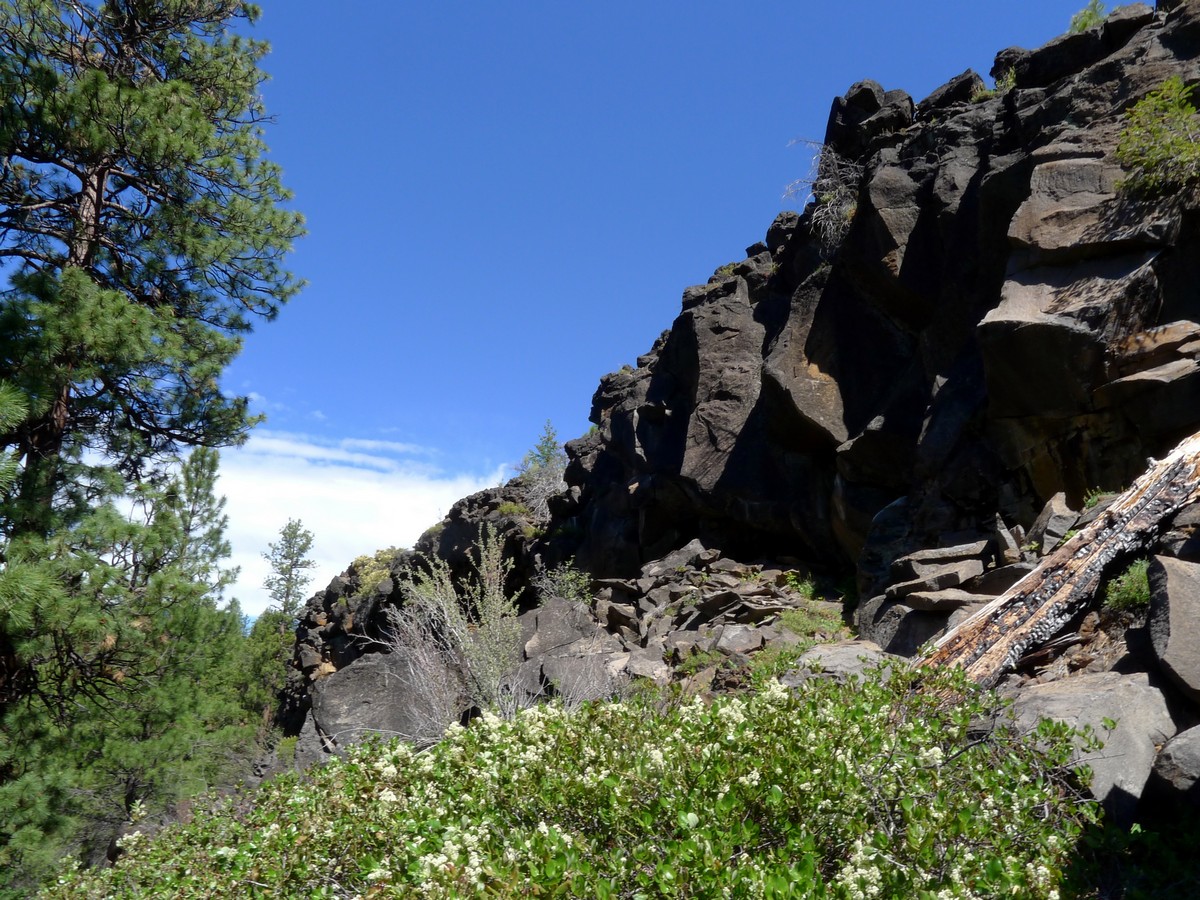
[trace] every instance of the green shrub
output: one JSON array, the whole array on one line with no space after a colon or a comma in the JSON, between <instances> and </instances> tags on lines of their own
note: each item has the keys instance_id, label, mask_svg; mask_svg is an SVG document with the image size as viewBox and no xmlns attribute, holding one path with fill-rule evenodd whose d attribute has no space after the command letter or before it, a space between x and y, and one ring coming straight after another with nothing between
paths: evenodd
<instances>
[{"instance_id":1,"label":"green shrub","mask_svg":"<svg viewBox=\"0 0 1200 900\"><path fill-rule=\"evenodd\" d=\"M1192 193L1200 183L1200 120L1191 99L1194 88L1188 86L1176 75L1166 80L1158 90L1151 92L1126 112L1126 123L1117 145L1116 157L1129 174L1120 184L1122 189L1148 197L1159 197Z\"/></svg>"},{"instance_id":2,"label":"green shrub","mask_svg":"<svg viewBox=\"0 0 1200 900\"><path fill-rule=\"evenodd\" d=\"M279 762L290 767L294 762L298 740L298 736L281 737L276 746L275 753Z\"/></svg>"},{"instance_id":3,"label":"green shrub","mask_svg":"<svg viewBox=\"0 0 1200 900\"><path fill-rule=\"evenodd\" d=\"M517 502L509 501L503 501L497 508L497 512L502 516L518 518L527 518L533 515L528 506Z\"/></svg>"},{"instance_id":4,"label":"green shrub","mask_svg":"<svg viewBox=\"0 0 1200 900\"><path fill-rule=\"evenodd\" d=\"M436 556L425 556L420 565L411 567L400 576L399 585L404 604L386 609L388 628L382 642L409 664L411 677L421 689L409 688L429 698L432 712L420 733L407 736L419 742L434 740L470 706L494 709L511 701L514 674L520 662L521 626L517 619L516 598L507 594L506 583L513 563L503 555L503 540L486 524L472 549L469 576L463 581L456 581L447 562Z\"/></svg>"},{"instance_id":5,"label":"green shrub","mask_svg":"<svg viewBox=\"0 0 1200 900\"><path fill-rule=\"evenodd\" d=\"M757 689L761 689L775 679L797 668L799 658L817 643L811 639L804 639L797 644L789 646L778 643L769 644L751 656L748 667L750 684Z\"/></svg>"},{"instance_id":6,"label":"green shrub","mask_svg":"<svg viewBox=\"0 0 1200 900\"><path fill-rule=\"evenodd\" d=\"M390 547L376 551L373 555L363 555L356 558L351 565L352 572L358 576L359 583L355 596L360 597L365 597L375 590L383 581L391 576L391 570L398 557L403 553L403 548Z\"/></svg>"},{"instance_id":7,"label":"green shrub","mask_svg":"<svg viewBox=\"0 0 1200 900\"><path fill-rule=\"evenodd\" d=\"M551 597L559 597L567 600L589 604L592 599L592 579L589 573L575 567L572 558L559 565L549 568L539 567L533 579L533 586L539 598L545 600Z\"/></svg>"},{"instance_id":8,"label":"green shrub","mask_svg":"<svg viewBox=\"0 0 1200 900\"><path fill-rule=\"evenodd\" d=\"M1106 587L1104 606L1108 609L1116 611L1132 611L1148 607L1150 602L1150 590L1148 580L1149 559L1139 559L1130 564L1122 573L1111 580Z\"/></svg>"},{"instance_id":9,"label":"green shrub","mask_svg":"<svg viewBox=\"0 0 1200 900\"><path fill-rule=\"evenodd\" d=\"M676 674L682 677L689 677L712 665L718 665L724 662L727 657L719 651L709 650L694 653L682 660L675 668Z\"/></svg>"},{"instance_id":10,"label":"green shrub","mask_svg":"<svg viewBox=\"0 0 1200 900\"><path fill-rule=\"evenodd\" d=\"M1002 96L1014 89L1016 82L1016 72L1014 68L1008 68L995 81L993 89L988 89L981 86L974 91L968 100L973 103L979 103L998 96Z\"/></svg>"},{"instance_id":11,"label":"green shrub","mask_svg":"<svg viewBox=\"0 0 1200 900\"><path fill-rule=\"evenodd\" d=\"M808 602L798 607L784 611L780 616L779 625L800 637L815 637L823 635L837 639L849 638L849 632L840 614L831 606L824 606Z\"/></svg>"},{"instance_id":12,"label":"green shrub","mask_svg":"<svg viewBox=\"0 0 1200 900\"><path fill-rule=\"evenodd\" d=\"M792 693L776 683L749 698L677 703L662 711L631 703L531 708L508 721L488 714L465 729L454 725L442 743L421 754L402 743L367 743L303 777L286 776L262 788L250 809L229 804L150 840L126 839L127 856L112 869L90 873L66 872L50 898L171 896L175 898L367 896L384 897L798 897L876 898L1054 897L1081 833L1095 818L1095 804L1081 799L1068 770L1072 733L1045 722L1034 737L1022 738L1002 727L979 735L971 723L992 717L997 701L951 674L896 670L887 684L876 674L846 685L816 678ZM927 691L916 690L916 678L928 678Z\"/></svg>"},{"instance_id":13,"label":"green shrub","mask_svg":"<svg viewBox=\"0 0 1200 900\"><path fill-rule=\"evenodd\" d=\"M815 585L810 575L803 575L797 571L787 572L786 579L786 583L788 588L797 593L805 600L812 600L815 596Z\"/></svg>"},{"instance_id":14,"label":"green shrub","mask_svg":"<svg viewBox=\"0 0 1200 900\"><path fill-rule=\"evenodd\" d=\"M1088 5L1071 17L1068 33L1080 33L1100 24L1106 19L1108 14L1105 9L1105 5L1097 0L1089 0Z\"/></svg>"}]
</instances>

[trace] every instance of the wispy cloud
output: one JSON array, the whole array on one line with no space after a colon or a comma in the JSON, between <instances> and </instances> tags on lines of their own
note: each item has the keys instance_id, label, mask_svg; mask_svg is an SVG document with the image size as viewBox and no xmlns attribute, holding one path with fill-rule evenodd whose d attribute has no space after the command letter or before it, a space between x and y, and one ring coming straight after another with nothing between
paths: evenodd
<instances>
[{"instance_id":1,"label":"wispy cloud","mask_svg":"<svg viewBox=\"0 0 1200 900\"><path fill-rule=\"evenodd\" d=\"M309 435L283 432L256 432L244 446L223 451L218 492L226 496L234 564L241 566L240 578L230 593L238 598L246 612L257 615L270 601L261 585L270 568L260 556L290 518L300 519L316 538L312 555L317 563L310 591L322 588L357 556L388 546L410 546L425 529L437 522L457 499L499 482L504 470L481 472L442 472L428 462L434 451L417 445L361 438L329 440Z\"/></svg>"},{"instance_id":2,"label":"wispy cloud","mask_svg":"<svg viewBox=\"0 0 1200 900\"><path fill-rule=\"evenodd\" d=\"M246 395L247 398L255 408L261 411L281 412L289 410L288 405L283 403L268 400L265 396L255 391L249 391Z\"/></svg>"},{"instance_id":3,"label":"wispy cloud","mask_svg":"<svg viewBox=\"0 0 1200 900\"><path fill-rule=\"evenodd\" d=\"M360 450L370 452L380 452L410 455L430 456L435 455L435 450L417 444L369 439L346 438L339 441L339 446L352 450Z\"/></svg>"}]
</instances>

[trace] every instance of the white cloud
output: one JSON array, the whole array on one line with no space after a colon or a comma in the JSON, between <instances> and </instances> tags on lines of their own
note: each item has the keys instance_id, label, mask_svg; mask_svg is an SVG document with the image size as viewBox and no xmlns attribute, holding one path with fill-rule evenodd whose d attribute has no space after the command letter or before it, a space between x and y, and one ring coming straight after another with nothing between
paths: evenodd
<instances>
[{"instance_id":1,"label":"white cloud","mask_svg":"<svg viewBox=\"0 0 1200 900\"><path fill-rule=\"evenodd\" d=\"M386 546L411 546L423 531L441 519L456 500L499 482L503 470L480 473L443 473L426 463L403 458L412 454L428 455L432 451L413 445L363 439L329 441L305 435L280 432L256 432L244 447L222 450L221 476L216 491L226 496L233 564L241 566L240 578L227 595L237 597L245 613L257 615L270 601L261 585L270 568L260 556L290 518L300 519L315 538L312 558L317 562L309 592L321 589L356 557Z\"/></svg>"},{"instance_id":2,"label":"white cloud","mask_svg":"<svg viewBox=\"0 0 1200 900\"><path fill-rule=\"evenodd\" d=\"M346 449L381 452L389 452L407 455L433 455L433 450L416 444L370 439L360 439L348 438L339 441L339 445Z\"/></svg>"},{"instance_id":3,"label":"white cloud","mask_svg":"<svg viewBox=\"0 0 1200 900\"><path fill-rule=\"evenodd\" d=\"M290 408L285 404L271 401L261 394L255 391L250 391L245 395L249 401L260 410L267 410L275 412L287 411Z\"/></svg>"}]
</instances>

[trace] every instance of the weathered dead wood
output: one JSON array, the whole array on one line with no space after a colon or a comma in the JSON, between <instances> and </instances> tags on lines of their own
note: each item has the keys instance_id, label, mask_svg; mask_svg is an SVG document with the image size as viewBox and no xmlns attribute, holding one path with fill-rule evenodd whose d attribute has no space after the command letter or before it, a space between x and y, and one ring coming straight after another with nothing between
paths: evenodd
<instances>
[{"instance_id":1,"label":"weathered dead wood","mask_svg":"<svg viewBox=\"0 0 1200 900\"><path fill-rule=\"evenodd\" d=\"M1044 558L1036 568L1015 585L943 636L919 664L927 666L961 666L975 682L992 687L1028 650L1052 638L1074 616L1093 602L1107 567L1116 558L1149 546L1171 515L1200 498L1200 432L1184 440L1164 459L1156 462L1099 517Z\"/></svg>"}]
</instances>

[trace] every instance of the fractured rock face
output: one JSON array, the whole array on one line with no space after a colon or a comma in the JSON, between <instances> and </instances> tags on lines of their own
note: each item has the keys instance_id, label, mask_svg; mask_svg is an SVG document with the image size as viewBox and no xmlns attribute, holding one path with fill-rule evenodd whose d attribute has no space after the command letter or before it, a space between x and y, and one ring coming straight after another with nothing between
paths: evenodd
<instances>
[{"instance_id":1,"label":"fractured rock face","mask_svg":"<svg viewBox=\"0 0 1200 900\"><path fill-rule=\"evenodd\" d=\"M1067 35L1040 50L1004 52L997 64L1016 71L1017 87L1002 98L967 103L979 79L968 71L932 94L915 117L908 96L864 80L834 102L826 143L863 172L847 189L858 199L845 240L830 250L809 233L818 208L781 215L745 258L684 293L680 316L632 371L605 377L592 405L598 436L572 446L573 522L584 531L577 559L600 576L632 576L641 565L697 538L739 556L786 553L839 567L857 563L867 597L882 594L873 535L886 533L896 556L941 542L943 533L991 530L996 517L1027 530L1048 499L1061 492L1072 506L1094 487L1118 488L1200 423L1200 342L1177 338L1200 316L1195 294L1200 228L1176 203L1139 201L1122 193L1115 151L1124 109L1171 74L1200 81L1200 40L1190 5L1164 18L1137 4L1083 35ZM899 531L871 524L902 497L909 498Z\"/></svg>"},{"instance_id":2,"label":"fractured rock face","mask_svg":"<svg viewBox=\"0 0 1200 900\"><path fill-rule=\"evenodd\" d=\"M1003 51L993 74L1015 73L1015 90L973 103L981 78L964 72L915 108L909 95L861 81L834 102L825 143L848 159L846 237L834 248L812 235L817 206L777 216L761 243L683 294L678 317L633 367L604 377L592 401L594 433L569 443L568 490L554 500L546 538L526 536L524 524L500 513L520 501L499 488L466 498L418 546L460 567L484 523L501 529L524 584L535 566L570 556L597 578L593 607L552 602L525 614L519 687L528 699L555 692L581 699L606 697L623 678L674 679L677 666L697 670L687 689L708 690L715 669L754 658L763 646L789 640L778 618L805 601L788 585L788 575L819 567L858 575L860 635L907 655L1030 573L1031 559L1104 510L1075 511L1093 488L1122 489L1182 436L1200 427L1200 215L1178 202L1140 201L1122 194L1115 150L1125 109L1172 74L1200 82L1200 3L1189 1L1165 15L1141 4L1118 8L1103 25L1034 50ZM303 754L320 755L367 727L410 732L431 715L428 701L405 700L403 659L364 653L384 606L399 599L390 577L367 590L351 570L311 603L300 624L291 731L304 724ZM1129 816L1159 745L1175 731L1161 695L1145 677L1095 671L1135 658L1133 631L1101 652L1092 613L1050 654L1022 660L1027 677L1067 680L1027 686L1017 704L1023 723L1045 714L1101 729L1104 716L1119 722L1094 766L1096 793L1121 816ZM1150 631L1162 669L1184 697L1200 699L1191 606L1194 573L1176 561L1158 562ZM1194 791L1190 744L1180 737L1160 762L1160 776ZM829 669L852 670L865 645L822 650ZM1199 555L1190 525L1177 520L1170 548ZM795 558L779 567L738 563L738 559Z\"/></svg>"}]
</instances>

